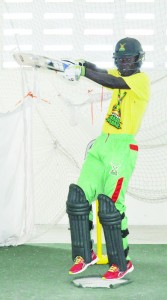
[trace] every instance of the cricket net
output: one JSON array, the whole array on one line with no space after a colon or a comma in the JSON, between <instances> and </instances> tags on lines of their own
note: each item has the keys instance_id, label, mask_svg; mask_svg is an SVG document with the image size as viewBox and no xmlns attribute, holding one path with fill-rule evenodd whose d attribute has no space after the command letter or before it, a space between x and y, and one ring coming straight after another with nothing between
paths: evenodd
<instances>
[{"instance_id":1,"label":"cricket net","mask_svg":"<svg viewBox=\"0 0 167 300\"><path fill-rule=\"evenodd\" d=\"M1 188L1 206L3 230L0 236L0 245L18 244L28 240L34 233L35 225L42 225L51 226L59 223L65 214L65 207L69 184L76 181L80 171L88 143L99 135L111 96L110 91L84 78L75 83L65 81L62 75L53 71L27 67L20 68L12 56L16 52L30 52L57 59L65 58L76 59L82 58L95 63L100 67L113 67L112 55L116 42L124 36L130 36L139 39L146 53L146 59L143 65L143 70L147 72L151 80L151 99L140 130L137 136L140 148L138 162L127 192L127 197L150 203L158 203L167 201L167 109L166 92L167 64L166 55L167 47L165 43L166 37L166 23L167 5L166 1L140 1L134 0L118 1L104 1L82 0L78 1L36 0L3 0L0 5L1 16L0 21L1 38L0 43L1 64L0 71L1 95L0 107L1 125L1 162L8 161L1 169L0 174L4 184Z\"/></svg>"}]
</instances>

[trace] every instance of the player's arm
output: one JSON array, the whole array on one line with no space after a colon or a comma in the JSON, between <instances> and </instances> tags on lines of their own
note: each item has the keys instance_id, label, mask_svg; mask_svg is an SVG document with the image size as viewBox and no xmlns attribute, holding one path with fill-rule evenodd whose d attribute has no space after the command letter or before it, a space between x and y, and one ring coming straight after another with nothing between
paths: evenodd
<instances>
[{"instance_id":1,"label":"player's arm","mask_svg":"<svg viewBox=\"0 0 167 300\"><path fill-rule=\"evenodd\" d=\"M99 68L94 64L90 62L86 61L84 61L83 64L82 63L78 63L82 66L83 65L86 69L89 69L96 72L105 73L107 74L108 73L106 69L103 69Z\"/></svg>"},{"instance_id":2,"label":"player's arm","mask_svg":"<svg viewBox=\"0 0 167 300\"><path fill-rule=\"evenodd\" d=\"M65 77L69 80L78 80L80 76L84 76L93 81L105 87L113 89L130 89L130 88L123 79L124 78L114 76L110 74L107 73L109 72L105 69L101 69L99 68L94 64L90 62L81 60L72 66L71 66L65 70Z\"/></svg>"},{"instance_id":3,"label":"player's arm","mask_svg":"<svg viewBox=\"0 0 167 300\"><path fill-rule=\"evenodd\" d=\"M107 73L109 72L105 69L100 69L99 67L98 69L96 65L90 62L85 61L82 65L85 67L85 77L86 77L106 87L114 89L114 88L121 89L130 89L130 88L123 79L124 78L118 77L116 77L110 74Z\"/></svg>"},{"instance_id":4,"label":"player's arm","mask_svg":"<svg viewBox=\"0 0 167 300\"><path fill-rule=\"evenodd\" d=\"M100 84L105 87L113 89L130 89L130 88L123 79L124 78L118 77L116 77L112 75L107 73L107 71L105 72L95 71L88 68L85 68L85 77L89 78L89 79L94 81L99 84Z\"/></svg>"}]
</instances>

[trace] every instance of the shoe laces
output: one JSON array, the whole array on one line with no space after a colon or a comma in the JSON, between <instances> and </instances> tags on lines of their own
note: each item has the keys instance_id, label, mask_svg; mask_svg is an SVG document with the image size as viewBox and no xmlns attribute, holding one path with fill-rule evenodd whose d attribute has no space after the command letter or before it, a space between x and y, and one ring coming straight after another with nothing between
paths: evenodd
<instances>
[{"instance_id":1,"label":"shoe laces","mask_svg":"<svg viewBox=\"0 0 167 300\"><path fill-rule=\"evenodd\" d=\"M119 269L117 265L113 264L113 266L112 264L108 271L110 272L114 272L112 273L119 271Z\"/></svg>"},{"instance_id":2,"label":"shoe laces","mask_svg":"<svg viewBox=\"0 0 167 300\"><path fill-rule=\"evenodd\" d=\"M77 256L74 261L75 264L78 264L84 261L84 260L81 256Z\"/></svg>"}]
</instances>

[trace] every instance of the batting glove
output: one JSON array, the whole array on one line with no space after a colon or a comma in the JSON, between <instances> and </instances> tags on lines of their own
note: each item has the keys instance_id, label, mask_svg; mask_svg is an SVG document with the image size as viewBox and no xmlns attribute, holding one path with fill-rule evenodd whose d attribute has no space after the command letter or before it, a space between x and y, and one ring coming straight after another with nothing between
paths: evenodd
<instances>
[{"instance_id":1,"label":"batting glove","mask_svg":"<svg viewBox=\"0 0 167 300\"><path fill-rule=\"evenodd\" d=\"M80 76L85 76L85 67L83 66L81 66L77 63L76 62L73 66L72 64L67 67L64 72L64 78L70 81L78 81L80 78Z\"/></svg>"}]
</instances>

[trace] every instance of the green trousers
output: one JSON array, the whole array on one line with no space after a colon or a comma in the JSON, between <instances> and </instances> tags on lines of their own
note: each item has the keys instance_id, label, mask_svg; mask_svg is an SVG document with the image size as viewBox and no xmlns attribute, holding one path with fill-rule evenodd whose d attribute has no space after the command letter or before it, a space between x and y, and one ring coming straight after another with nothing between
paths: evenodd
<instances>
[{"instance_id":1,"label":"green trousers","mask_svg":"<svg viewBox=\"0 0 167 300\"><path fill-rule=\"evenodd\" d=\"M104 194L111 198L115 203L116 207L121 213L125 213L126 209L125 200L125 195L128 185L131 176L135 166L138 151L138 147L135 140L133 135L123 134L115 134L109 135L102 132L88 152L85 160L83 164L79 178L77 184L82 188L85 193L87 199L91 205L94 200L96 200L99 194ZM128 225L127 222L127 217L125 216L122 220L121 226L121 230L126 230ZM128 241L127 236L123 238L123 246L124 250L128 248ZM94 218L90 214L90 219ZM128 255L126 259L130 259Z\"/></svg>"}]
</instances>

